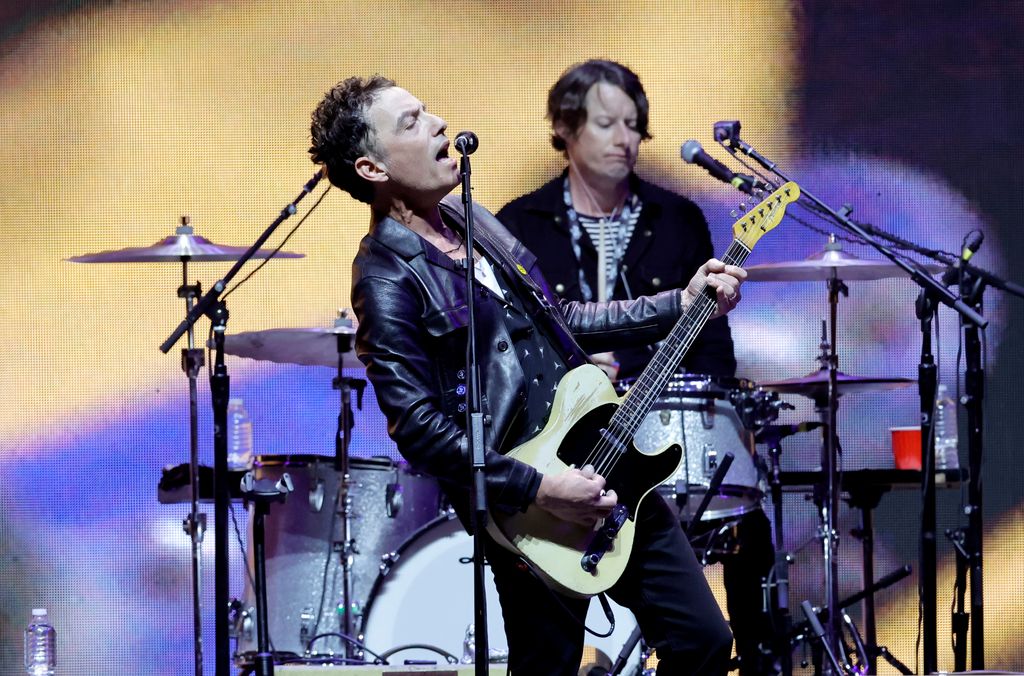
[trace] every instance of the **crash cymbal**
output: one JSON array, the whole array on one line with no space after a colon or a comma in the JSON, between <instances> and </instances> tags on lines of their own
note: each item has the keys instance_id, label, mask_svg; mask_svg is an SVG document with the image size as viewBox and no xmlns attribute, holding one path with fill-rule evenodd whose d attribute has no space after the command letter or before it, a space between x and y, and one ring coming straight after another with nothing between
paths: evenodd
<instances>
[{"instance_id":1,"label":"crash cymbal","mask_svg":"<svg viewBox=\"0 0 1024 676\"><path fill-rule=\"evenodd\" d=\"M812 255L804 260L755 265L746 268L748 274L747 281L817 281L835 278L850 281L861 281L906 276L902 268L889 261L865 260L843 251L837 243L830 243L824 250ZM943 265L933 264L921 264L928 273L938 272L944 269Z\"/></svg>"},{"instance_id":2,"label":"crash cymbal","mask_svg":"<svg viewBox=\"0 0 1024 676\"><path fill-rule=\"evenodd\" d=\"M66 259L71 262L88 263L135 263L196 261L201 262L236 261L247 251L248 247L217 245L202 237L194 234L191 226L185 224L177 228L175 234L146 247L133 247L77 256ZM261 249L256 251L252 258L259 259L269 258L274 253L269 249ZM273 257L278 258L302 258L305 254L280 251Z\"/></svg>"},{"instance_id":3,"label":"crash cymbal","mask_svg":"<svg viewBox=\"0 0 1024 676\"><path fill-rule=\"evenodd\" d=\"M315 365L338 368L338 333L354 335L355 328L348 326L334 328L280 328L225 335L225 354L270 362L304 365ZM354 351L343 352L343 367L363 369L363 365L356 357Z\"/></svg>"},{"instance_id":4,"label":"crash cymbal","mask_svg":"<svg viewBox=\"0 0 1024 676\"><path fill-rule=\"evenodd\" d=\"M761 384L762 389L776 392L798 394L814 398L825 395L828 391L829 373L827 369L820 369L803 377ZM885 378L856 376L837 372L837 382L840 396L846 394L903 388L913 384L916 380L903 378Z\"/></svg>"}]
</instances>

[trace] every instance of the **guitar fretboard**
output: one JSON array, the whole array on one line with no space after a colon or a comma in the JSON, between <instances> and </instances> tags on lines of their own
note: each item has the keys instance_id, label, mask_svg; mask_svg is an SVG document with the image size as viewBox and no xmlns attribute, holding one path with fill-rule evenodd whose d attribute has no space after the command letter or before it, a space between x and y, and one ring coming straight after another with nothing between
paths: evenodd
<instances>
[{"instance_id":1,"label":"guitar fretboard","mask_svg":"<svg viewBox=\"0 0 1024 676\"><path fill-rule=\"evenodd\" d=\"M668 383L702 329L718 307L714 289L706 284L701 291L679 319L652 360L637 379L620 406L609 420L608 431L618 439L628 444ZM730 265L742 266L751 251L735 238L721 260Z\"/></svg>"}]
</instances>

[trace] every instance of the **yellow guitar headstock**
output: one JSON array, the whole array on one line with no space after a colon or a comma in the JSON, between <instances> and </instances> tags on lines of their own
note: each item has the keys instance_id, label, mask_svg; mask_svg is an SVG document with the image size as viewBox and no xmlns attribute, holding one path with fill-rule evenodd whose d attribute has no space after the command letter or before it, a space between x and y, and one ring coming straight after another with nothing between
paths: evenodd
<instances>
[{"instance_id":1,"label":"yellow guitar headstock","mask_svg":"<svg viewBox=\"0 0 1024 676\"><path fill-rule=\"evenodd\" d=\"M780 223L785 213L786 207L797 200L800 195L800 187L794 182L790 181L782 185L761 202L747 211L733 226L734 238L751 250L761 237Z\"/></svg>"}]
</instances>

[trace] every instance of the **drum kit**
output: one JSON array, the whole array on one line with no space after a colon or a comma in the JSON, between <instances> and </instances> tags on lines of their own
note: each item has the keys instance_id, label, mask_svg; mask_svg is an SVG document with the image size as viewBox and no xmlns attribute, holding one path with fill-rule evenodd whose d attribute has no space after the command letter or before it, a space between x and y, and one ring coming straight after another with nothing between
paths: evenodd
<instances>
[{"instance_id":1,"label":"drum kit","mask_svg":"<svg viewBox=\"0 0 1024 676\"><path fill-rule=\"evenodd\" d=\"M291 485L287 499L270 513L264 547L269 636L276 656L315 661L353 661L403 652L417 660L471 661L473 654L471 540L459 526L434 480L411 470L404 462L381 458L348 458L341 473L334 458L297 455L257 457L252 478ZM833 240L824 251L805 260L750 266L748 282L827 281L830 289L832 336L823 336L821 367L802 377L755 385L747 380L676 374L634 438L640 451L679 443L685 455L678 473L658 489L677 508L681 521L690 521L725 453L735 458L700 520L714 529L759 508L769 491L768 478L774 477L772 495L778 503L778 443L769 469L756 450L757 432L768 427L788 405L779 395L799 395L813 400L822 420L812 426L834 431L838 397L910 386L914 380L837 373L831 391L829 365L836 365L835 305L844 281L876 280L905 274L891 263L863 260L842 251ZM226 354L278 363L336 367L340 370L362 368L335 328L284 328L226 335ZM246 248L218 245L194 234L186 216L175 234L152 245L68 258L81 263L180 262L183 282L177 291L189 314L201 288L188 282L188 263L238 260ZM191 452L189 477L192 506L183 528L191 537L197 656L200 668L199 548L206 522L198 507L198 442L196 432L196 377L204 362L190 329L182 366L190 381ZM244 599L234 604L233 628L237 641L236 662L251 665L256 633L254 580L248 575ZM630 616L597 648L616 655L635 625ZM501 645L501 617L492 582L489 624L496 633L490 645ZM821 506L823 522L834 517L837 487L830 484ZM835 528L827 521L821 531L826 562L834 555ZM627 668L635 674L642 667L639 647L630 656ZM834 459L832 444L823 442L823 468ZM781 506L776 505L776 544L781 547ZM492 648L492 660L501 661L508 652ZM297 258L303 255L278 251L276 257ZM257 258L273 257L275 252L259 250ZM628 391L630 382L618 383L620 393ZM343 386L342 419L348 405Z\"/></svg>"}]
</instances>

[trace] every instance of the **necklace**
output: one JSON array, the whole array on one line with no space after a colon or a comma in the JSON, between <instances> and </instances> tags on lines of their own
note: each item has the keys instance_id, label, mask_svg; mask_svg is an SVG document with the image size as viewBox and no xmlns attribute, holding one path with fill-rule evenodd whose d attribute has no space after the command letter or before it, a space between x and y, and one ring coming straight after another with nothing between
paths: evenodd
<instances>
[{"instance_id":1,"label":"necklace","mask_svg":"<svg viewBox=\"0 0 1024 676\"><path fill-rule=\"evenodd\" d=\"M457 232L452 231L455 236L459 239L458 243L453 247L446 250L442 250L442 254L443 253L447 255L455 252L459 250L463 245L465 241L463 237Z\"/></svg>"}]
</instances>

